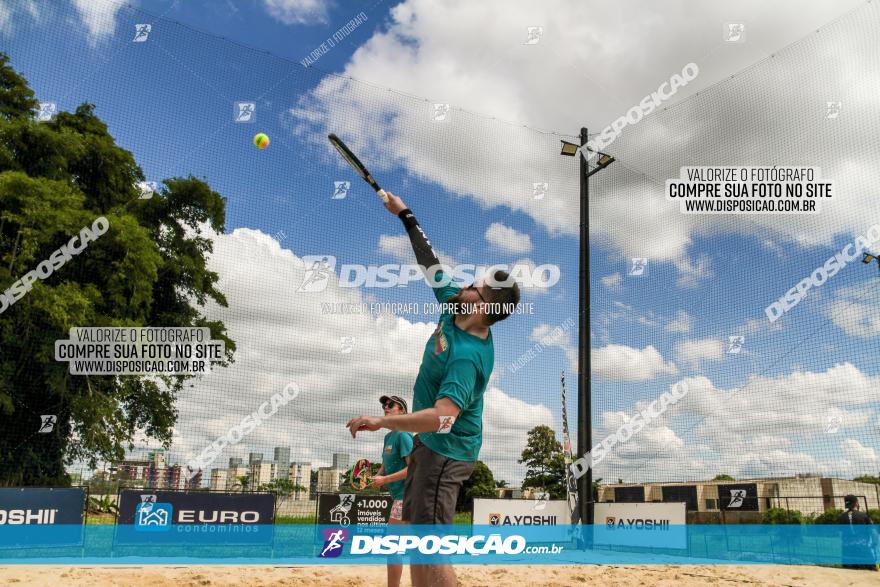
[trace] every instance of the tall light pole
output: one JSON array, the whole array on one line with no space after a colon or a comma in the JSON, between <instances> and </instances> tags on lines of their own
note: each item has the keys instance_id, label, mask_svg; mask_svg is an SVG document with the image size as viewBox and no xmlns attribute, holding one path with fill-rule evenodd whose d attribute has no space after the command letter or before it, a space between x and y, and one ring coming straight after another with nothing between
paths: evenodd
<instances>
[{"instance_id":1,"label":"tall light pole","mask_svg":"<svg viewBox=\"0 0 880 587\"><path fill-rule=\"evenodd\" d=\"M580 152L580 172L579 183L580 187L579 274L578 333L578 426L577 453L578 459L587 454L592 448L591 398L590 329L589 230L589 177L608 166L614 160L612 156L599 152L596 166L591 172L588 160L588 128L580 128L580 146L562 140L562 155L575 156ZM593 524L592 466L588 463L587 473L578 480L579 508L579 516L582 524Z\"/></svg>"}]
</instances>

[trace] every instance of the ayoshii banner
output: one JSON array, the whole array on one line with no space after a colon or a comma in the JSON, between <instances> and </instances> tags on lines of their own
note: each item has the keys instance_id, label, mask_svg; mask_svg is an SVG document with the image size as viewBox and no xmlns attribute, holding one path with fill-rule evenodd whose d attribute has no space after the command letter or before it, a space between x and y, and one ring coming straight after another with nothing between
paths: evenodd
<instances>
[{"instance_id":1,"label":"ayoshii banner","mask_svg":"<svg viewBox=\"0 0 880 587\"><path fill-rule=\"evenodd\" d=\"M29 487L25 488L0 488L0 529L15 528L20 530L9 536L9 540L4 540L0 548L23 547L57 547L81 545L83 541L83 527L86 504L86 492L84 488L48 488Z\"/></svg>"}]
</instances>

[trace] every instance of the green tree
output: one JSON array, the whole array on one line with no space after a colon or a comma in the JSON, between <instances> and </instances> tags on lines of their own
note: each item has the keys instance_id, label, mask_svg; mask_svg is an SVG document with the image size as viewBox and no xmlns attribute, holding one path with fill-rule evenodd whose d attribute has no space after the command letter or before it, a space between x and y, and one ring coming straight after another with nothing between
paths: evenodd
<instances>
[{"instance_id":1,"label":"green tree","mask_svg":"<svg viewBox=\"0 0 880 587\"><path fill-rule=\"evenodd\" d=\"M499 480L497 481L496 482L496 487L499 488L507 488L508 484L505 480Z\"/></svg>"},{"instance_id":2,"label":"green tree","mask_svg":"<svg viewBox=\"0 0 880 587\"><path fill-rule=\"evenodd\" d=\"M801 525L805 523L805 520L802 513L796 510L789 510L782 508L771 508L762 514L762 524L788 524Z\"/></svg>"},{"instance_id":3,"label":"green tree","mask_svg":"<svg viewBox=\"0 0 880 587\"><path fill-rule=\"evenodd\" d=\"M720 474L715 476L712 480L715 481L735 481L734 477L731 476L726 474Z\"/></svg>"},{"instance_id":4,"label":"green tree","mask_svg":"<svg viewBox=\"0 0 880 587\"><path fill-rule=\"evenodd\" d=\"M457 510L469 510L474 498L493 498L497 497L496 487L493 474L487 465L484 462L477 460L471 475L463 484L458 496L457 505Z\"/></svg>"},{"instance_id":5,"label":"green tree","mask_svg":"<svg viewBox=\"0 0 880 587\"><path fill-rule=\"evenodd\" d=\"M236 480L232 488L233 492L237 488L242 492L247 491L250 484L250 475L243 475L235 478Z\"/></svg>"},{"instance_id":6,"label":"green tree","mask_svg":"<svg viewBox=\"0 0 880 587\"><path fill-rule=\"evenodd\" d=\"M296 493L307 489L301 485L295 484L288 479L277 479L267 484L263 484L258 487L258 491L266 491L275 494L276 498L276 507L280 509L283 503Z\"/></svg>"},{"instance_id":7,"label":"green tree","mask_svg":"<svg viewBox=\"0 0 880 587\"><path fill-rule=\"evenodd\" d=\"M837 524L838 517L844 512L838 508L834 508L820 514L811 517L812 523L819 524Z\"/></svg>"},{"instance_id":8,"label":"green tree","mask_svg":"<svg viewBox=\"0 0 880 587\"><path fill-rule=\"evenodd\" d=\"M0 53L0 117L8 121L14 119L29 118L33 116L39 107L39 103L31 89L26 82L13 68L8 65L9 59L7 55Z\"/></svg>"},{"instance_id":9,"label":"green tree","mask_svg":"<svg viewBox=\"0 0 880 587\"><path fill-rule=\"evenodd\" d=\"M118 484L116 480L112 478L111 474L105 471L93 471L92 476L85 482L90 495L98 495L115 494L118 488Z\"/></svg>"},{"instance_id":10,"label":"green tree","mask_svg":"<svg viewBox=\"0 0 880 587\"><path fill-rule=\"evenodd\" d=\"M466 496L470 498L493 498L497 497L496 487L493 474L487 465L481 461L477 461L469 481L469 486L466 491Z\"/></svg>"},{"instance_id":11,"label":"green tree","mask_svg":"<svg viewBox=\"0 0 880 587\"><path fill-rule=\"evenodd\" d=\"M541 425L529 430L527 444L518 463L526 465L527 471L522 487L526 488L530 487L541 488L549 492L551 499L561 499L567 496L565 465L564 455L561 443L556 438L555 432L548 426Z\"/></svg>"},{"instance_id":12,"label":"green tree","mask_svg":"<svg viewBox=\"0 0 880 587\"><path fill-rule=\"evenodd\" d=\"M116 513L118 509L117 505L109 495L104 495L100 497L89 496L88 500L87 509L88 513L100 514L105 513Z\"/></svg>"},{"instance_id":13,"label":"green tree","mask_svg":"<svg viewBox=\"0 0 880 587\"><path fill-rule=\"evenodd\" d=\"M880 484L880 476L863 475L855 478L854 477L854 481L867 483Z\"/></svg>"},{"instance_id":14,"label":"green tree","mask_svg":"<svg viewBox=\"0 0 880 587\"><path fill-rule=\"evenodd\" d=\"M59 112L51 121L37 122L32 117L37 104L27 83L8 63L8 56L0 54L0 288L8 288L102 215L107 219L110 229L44 279L36 279L31 290L4 309L0 306L0 486L70 484L64 465L81 459L94 469L99 461L121 461L139 432L169 448L177 418L176 399L188 377L70 376L68 363L54 360L54 341L68 338L71 327L96 326L209 327L213 339L224 340L226 354L220 365L231 362L235 347L221 322L207 320L203 311L206 304L228 305L217 286L218 274L207 270L207 257L212 251L212 241L204 235L205 226L221 234L225 227L224 199L203 182L192 177L167 179L151 199L139 199L144 174L130 152L118 146L91 104L81 104L73 113ZM57 415L53 432L37 434L42 413Z\"/></svg>"}]
</instances>

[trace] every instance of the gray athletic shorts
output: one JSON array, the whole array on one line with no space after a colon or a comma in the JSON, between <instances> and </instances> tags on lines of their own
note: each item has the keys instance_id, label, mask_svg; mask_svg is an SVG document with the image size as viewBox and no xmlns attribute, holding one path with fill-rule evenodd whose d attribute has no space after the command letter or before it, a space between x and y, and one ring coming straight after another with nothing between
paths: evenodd
<instances>
[{"instance_id":1,"label":"gray athletic shorts","mask_svg":"<svg viewBox=\"0 0 880 587\"><path fill-rule=\"evenodd\" d=\"M454 521L454 515L459 492L464 481L469 479L475 466L475 462L458 461L435 453L423 444L416 435L406 476L403 512L404 519L411 524L434 524L451 525Z\"/></svg>"}]
</instances>

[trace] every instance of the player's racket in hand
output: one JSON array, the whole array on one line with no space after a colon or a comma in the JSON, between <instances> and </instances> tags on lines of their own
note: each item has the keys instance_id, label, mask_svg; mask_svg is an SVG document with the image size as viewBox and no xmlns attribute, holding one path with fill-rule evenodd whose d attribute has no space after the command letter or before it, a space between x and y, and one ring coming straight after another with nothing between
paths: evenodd
<instances>
[{"instance_id":1,"label":"player's racket in hand","mask_svg":"<svg viewBox=\"0 0 880 587\"><path fill-rule=\"evenodd\" d=\"M371 483L371 464L369 460L365 459L360 459L354 463L347 473L348 480L350 485L357 490L362 490L368 487Z\"/></svg>"},{"instance_id":2,"label":"player's racket in hand","mask_svg":"<svg viewBox=\"0 0 880 587\"><path fill-rule=\"evenodd\" d=\"M327 136L331 143L348 163L358 174L362 178L372 187L386 204L389 200L389 196L378 184L364 165L339 137L332 133Z\"/></svg>"}]
</instances>

